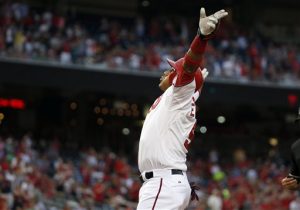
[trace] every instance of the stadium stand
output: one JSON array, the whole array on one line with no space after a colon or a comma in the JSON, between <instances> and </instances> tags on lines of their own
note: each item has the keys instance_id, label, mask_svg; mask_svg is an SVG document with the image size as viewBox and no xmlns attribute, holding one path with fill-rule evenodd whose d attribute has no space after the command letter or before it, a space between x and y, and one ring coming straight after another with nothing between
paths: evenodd
<instances>
[{"instance_id":1,"label":"stadium stand","mask_svg":"<svg viewBox=\"0 0 300 210\"><path fill-rule=\"evenodd\" d=\"M120 156L107 149L98 152L92 148L76 148L75 154L65 156L64 149L59 140L55 139L50 142L46 142L42 140L35 141L27 134L18 139L10 135L5 137L1 136L0 140L1 170L0 176L1 182L1 206L7 206L6 209L30 209L39 210L70 209L74 210L105 209L134 209L138 198L138 191L141 184L138 178L138 171L136 163L132 163L126 156ZM200 202L192 202L189 209L203 210L208 208L213 209L253 209L262 210L275 209L280 210L289 209L290 205L299 205L299 194L283 190L280 185L280 180L288 172L288 167L282 164L283 160L277 150L270 150L267 158L248 158L244 150L236 150L232 157L231 163L222 161L222 157L217 150L211 150L207 159L196 158L189 162L190 171L189 176L190 181L200 185L201 189L197 192L200 198ZM220 204L221 208L213 207Z\"/></svg>"},{"instance_id":2,"label":"stadium stand","mask_svg":"<svg viewBox=\"0 0 300 210\"><path fill-rule=\"evenodd\" d=\"M186 51L193 36L190 24L191 20L181 18L155 17L146 21L143 17L129 18L115 18L96 16L79 16L58 15L48 10L36 11L26 4L15 3L2 6L2 14L0 22L0 56L5 57L12 57L24 59L40 60L50 62L57 62L63 64L74 64L95 65L100 68L113 69L120 69L130 71L162 71L169 68L165 58L177 59ZM270 81L274 83L282 83L294 85L298 85L300 72L299 49L296 45L292 45L287 41L276 42L263 36L256 31L244 30L237 24L227 20L214 41L210 43L203 65L209 69L211 77L221 79L227 78L239 81Z\"/></svg>"}]
</instances>

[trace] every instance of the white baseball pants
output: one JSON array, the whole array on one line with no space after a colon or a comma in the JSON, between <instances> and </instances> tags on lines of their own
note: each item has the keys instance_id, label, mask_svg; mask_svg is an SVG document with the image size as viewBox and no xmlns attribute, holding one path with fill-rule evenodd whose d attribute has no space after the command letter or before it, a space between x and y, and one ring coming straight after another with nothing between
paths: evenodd
<instances>
[{"instance_id":1,"label":"white baseball pants","mask_svg":"<svg viewBox=\"0 0 300 210\"><path fill-rule=\"evenodd\" d=\"M144 181L145 181L140 189L139 194L139 202L136 210L184 210L188 206L190 199L191 193L191 189L185 172L182 172L182 174L172 174L170 169L158 169L153 171L153 177L149 179L146 178L144 173L141 175Z\"/></svg>"}]
</instances>

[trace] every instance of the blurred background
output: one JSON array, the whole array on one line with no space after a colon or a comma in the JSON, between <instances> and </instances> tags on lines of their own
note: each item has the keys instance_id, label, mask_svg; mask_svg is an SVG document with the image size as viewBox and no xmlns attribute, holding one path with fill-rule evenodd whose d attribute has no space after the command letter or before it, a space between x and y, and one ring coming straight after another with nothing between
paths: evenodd
<instances>
[{"instance_id":1,"label":"blurred background","mask_svg":"<svg viewBox=\"0 0 300 210\"><path fill-rule=\"evenodd\" d=\"M279 181L288 174L290 159L289 149L292 143L300 137L300 125L294 123L300 103L300 28L298 22L300 2L292 0L212 0L208 1L134 0L119 1L99 0L23 0L19 1L1 0L0 6L0 210L128 210L135 209L141 184L138 178L137 151L139 137L144 118L151 104L161 93L158 87L159 78L163 71L169 68L165 58L178 59L184 55L197 31L200 6L205 8L208 15L224 7L230 16L223 20L215 37L209 42L203 64L210 73L197 105L198 109L196 134L188 157L189 179L200 185L199 202L192 202L189 210L300 210L300 198L297 192L283 191Z\"/></svg>"}]
</instances>

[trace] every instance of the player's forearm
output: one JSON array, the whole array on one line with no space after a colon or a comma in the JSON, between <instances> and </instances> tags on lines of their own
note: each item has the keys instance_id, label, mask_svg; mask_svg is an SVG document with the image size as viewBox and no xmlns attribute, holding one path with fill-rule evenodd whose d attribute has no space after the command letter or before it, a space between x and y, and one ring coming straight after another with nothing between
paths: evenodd
<instances>
[{"instance_id":1,"label":"player's forearm","mask_svg":"<svg viewBox=\"0 0 300 210\"><path fill-rule=\"evenodd\" d=\"M185 54L183 67L186 72L192 73L196 71L199 67L202 61L204 53L206 48L207 42L207 40L204 40L197 34L192 43L187 53Z\"/></svg>"},{"instance_id":2,"label":"player's forearm","mask_svg":"<svg viewBox=\"0 0 300 210\"><path fill-rule=\"evenodd\" d=\"M228 15L228 13L224 10L220 10L209 16L206 16L205 9L201 7L200 12L199 26L198 30L197 35L194 39L189 49L184 58L184 62L183 67L185 71L186 72L190 73L194 73L199 67L201 63L203 55L204 52L207 44L207 41L214 33L220 20Z\"/></svg>"}]
</instances>

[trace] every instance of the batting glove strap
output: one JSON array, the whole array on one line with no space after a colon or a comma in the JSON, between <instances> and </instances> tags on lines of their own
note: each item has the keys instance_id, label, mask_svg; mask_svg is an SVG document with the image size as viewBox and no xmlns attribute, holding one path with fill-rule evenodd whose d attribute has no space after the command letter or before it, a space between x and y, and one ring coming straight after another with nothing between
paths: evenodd
<instances>
[{"instance_id":1,"label":"batting glove strap","mask_svg":"<svg viewBox=\"0 0 300 210\"><path fill-rule=\"evenodd\" d=\"M210 34L208 35L203 35L201 32L200 27L198 27L197 34L200 38L200 39L204 41L204 40L208 40L212 38L214 38L212 37L216 34L216 30ZM216 27L220 26L219 25L219 23L218 23Z\"/></svg>"}]
</instances>

